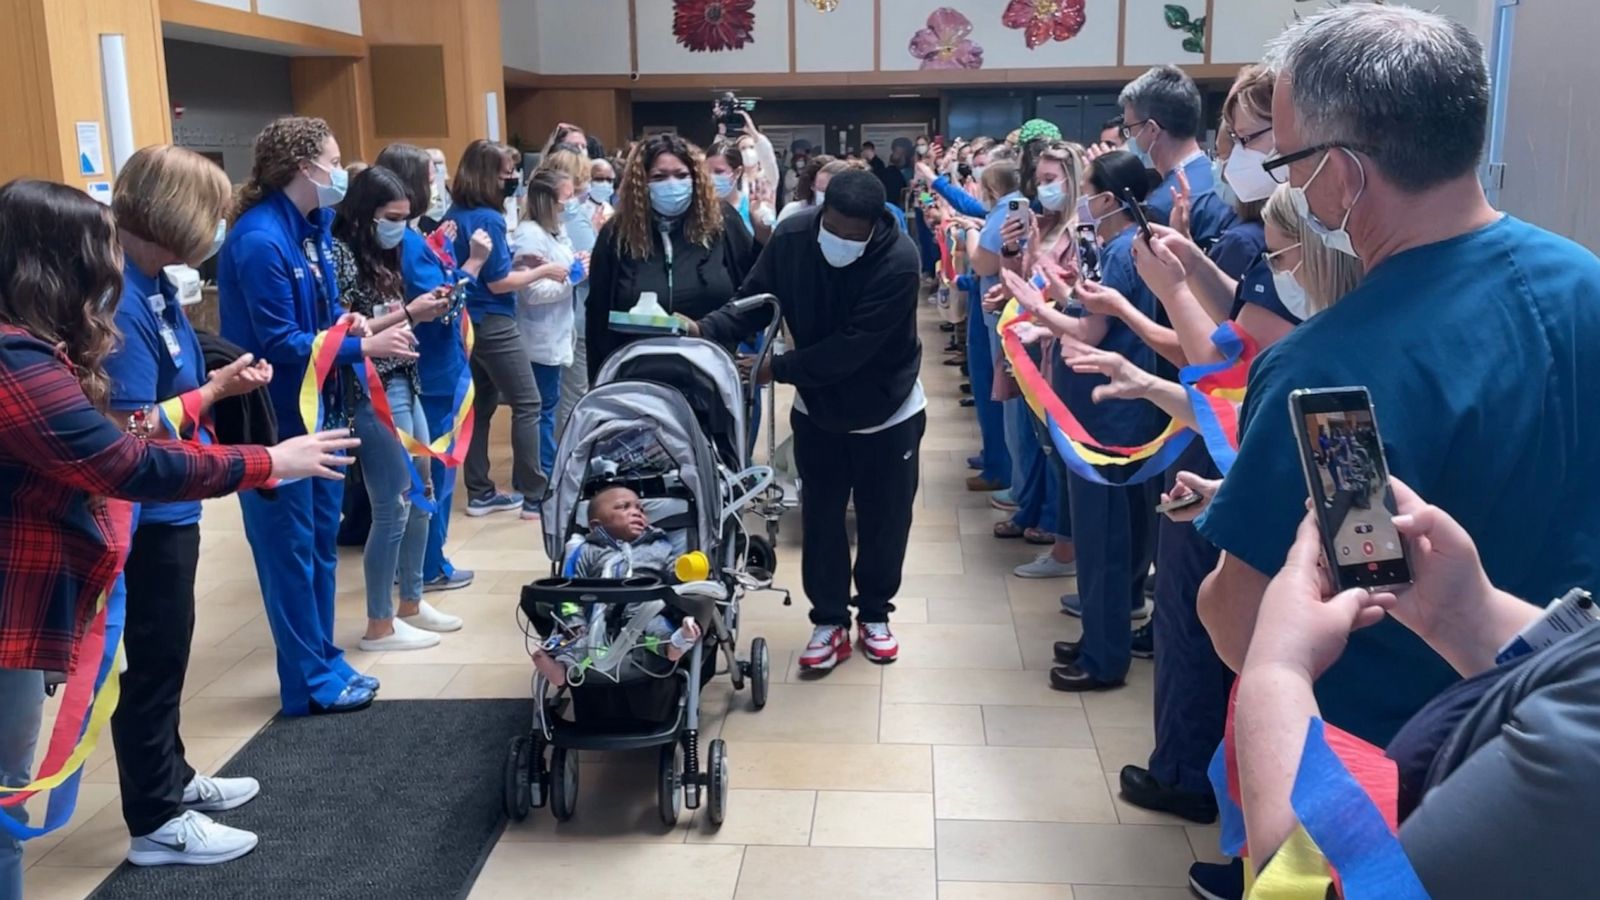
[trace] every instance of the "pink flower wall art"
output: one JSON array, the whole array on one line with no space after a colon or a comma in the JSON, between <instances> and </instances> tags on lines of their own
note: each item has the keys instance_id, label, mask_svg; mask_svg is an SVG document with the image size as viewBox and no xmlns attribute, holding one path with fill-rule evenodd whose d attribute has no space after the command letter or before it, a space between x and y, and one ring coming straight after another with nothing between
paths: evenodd
<instances>
[{"instance_id":1,"label":"pink flower wall art","mask_svg":"<svg viewBox=\"0 0 1600 900\"><path fill-rule=\"evenodd\" d=\"M1026 44L1029 49L1034 49L1050 41L1066 41L1076 36L1086 23L1085 0L1010 0L1002 16L1002 22L1006 27L1024 31Z\"/></svg>"},{"instance_id":2,"label":"pink flower wall art","mask_svg":"<svg viewBox=\"0 0 1600 900\"><path fill-rule=\"evenodd\" d=\"M715 52L741 49L753 41L754 15L754 0L674 0L673 33L678 42L692 52Z\"/></svg>"},{"instance_id":3,"label":"pink flower wall art","mask_svg":"<svg viewBox=\"0 0 1600 900\"><path fill-rule=\"evenodd\" d=\"M924 70L980 69L983 65L983 48L971 39L972 23L964 14L954 8L940 7L930 14L925 27L914 33L908 47L910 54L921 61L919 69Z\"/></svg>"}]
</instances>

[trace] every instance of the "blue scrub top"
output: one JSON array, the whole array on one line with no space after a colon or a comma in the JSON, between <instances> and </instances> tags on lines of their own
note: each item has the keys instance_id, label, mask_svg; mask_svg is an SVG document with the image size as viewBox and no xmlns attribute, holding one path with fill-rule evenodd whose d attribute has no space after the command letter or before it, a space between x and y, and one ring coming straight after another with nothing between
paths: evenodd
<instances>
[{"instance_id":1,"label":"blue scrub top","mask_svg":"<svg viewBox=\"0 0 1600 900\"><path fill-rule=\"evenodd\" d=\"M1209 249L1214 242L1238 220L1231 206L1215 193L1215 184L1211 161L1203 154L1198 154L1181 166L1189 184L1191 201L1191 238L1203 249ZM1148 198L1147 204L1155 213L1158 221L1163 224L1169 222L1174 203L1174 193L1178 188L1178 168L1174 168Z\"/></svg>"},{"instance_id":2,"label":"blue scrub top","mask_svg":"<svg viewBox=\"0 0 1600 900\"><path fill-rule=\"evenodd\" d=\"M330 226L334 215L331 209L314 209L308 218L281 190L274 190L239 217L230 230L218 259L217 275L221 336L274 365L274 376L267 390L277 417L280 436L287 438L305 433L299 395L316 335L330 327L344 311L338 304L338 287L332 266ZM341 405L340 380L353 377L347 369L329 380L323 397L324 412L331 417ZM340 369L362 362L361 339L347 336L336 357Z\"/></svg>"},{"instance_id":3,"label":"blue scrub top","mask_svg":"<svg viewBox=\"0 0 1600 900\"><path fill-rule=\"evenodd\" d=\"M1541 606L1576 585L1600 590L1600 418L1592 408L1600 387L1600 262L1589 250L1508 216L1469 234L1404 252L1380 263L1355 290L1287 335L1254 362L1241 415L1241 449L1220 493L1197 525L1208 540L1267 576L1279 571L1305 508L1306 488L1286 403L1290 390L1364 384L1373 396L1391 472L1460 521L1476 543L1493 584ZM1315 685L1325 719L1381 747L1403 723L1458 676L1413 633L1388 619L1351 635L1345 654Z\"/></svg>"},{"instance_id":4,"label":"blue scrub top","mask_svg":"<svg viewBox=\"0 0 1600 900\"><path fill-rule=\"evenodd\" d=\"M1002 243L1001 233L1008 210L1008 203L1013 199L1028 200L1022 192L1014 192L999 199L987 214L979 239L979 247L998 256L1002 251ZM1002 281L999 275L980 277L980 291L985 292Z\"/></svg>"},{"instance_id":5,"label":"blue scrub top","mask_svg":"<svg viewBox=\"0 0 1600 900\"><path fill-rule=\"evenodd\" d=\"M1167 424L1167 417L1153 404L1143 400L1109 400L1096 404L1092 398L1093 389L1110 381L1103 375L1074 373L1062 379L1060 397L1073 414L1098 441L1117 446L1137 446L1155 438ZM1161 314L1159 300L1138 276L1132 257L1132 245L1137 233L1136 226L1131 225L1106 243L1101 256L1102 285L1119 290L1137 309L1154 320ZM1155 372L1158 364L1158 354L1121 320L1112 316L1105 338L1097 345L1102 349L1119 353L1143 370Z\"/></svg>"},{"instance_id":6,"label":"blue scrub top","mask_svg":"<svg viewBox=\"0 0 1600 900\"><path fill-rule=\"evenodd\" d=\"M467 208L453 204L444 219L457 223L457 233L452 250L457 261L470 258L470 239L475 230L482 229L487 233L492 243L492 249L478 276L467 288L467 306L473 322L477 324L487 315L515 316L515 292L495 293L488 290L487 285L504 279L511 273L513 257L508 243L505 214L502 209L485 207Z\"/></svg>"},{"instance_id":7,"label":"blue scrub top","mask_svg":"<svg viewBox=\"0 0 1600 900\"><path fill-rule=\"evenodd\" d=\"M418 370L423 396L453 397L467 360L460 336L460 322L453 318L449 322L435 321L415 324L413 328L418 344ZM400 262L406 298L414 298L442 286L452 286L466 274L446 264L429 246L425 238L413 229L407 228L400 247Z\"/></svg>"},{"instance_id":8,"label":"blue scrub top","mask_svg":"<svg viewBox=\"0 0 1600 900\"><path fill-rule=\"evenodd\" d=\"M115 315L115 323L124 339L104 365L111 382L110 407L128 413L178 396L199 387L206 379L203 352L193 328L177 300L175 290L164 277L146 277L130 258L124 261L124 286ZM194 525L201 520L201 503L197 501L144 504L138 521L167 525ZM176 339L178 354L171 353L160 331L163 319Z\"/></svg>"}]
</instances>

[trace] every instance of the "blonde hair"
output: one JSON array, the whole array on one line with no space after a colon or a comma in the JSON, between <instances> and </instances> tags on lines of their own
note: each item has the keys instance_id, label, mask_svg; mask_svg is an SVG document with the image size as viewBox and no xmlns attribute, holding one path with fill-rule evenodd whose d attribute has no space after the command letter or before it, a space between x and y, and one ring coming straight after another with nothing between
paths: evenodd
<instances>
[{"instance_id":1,"label":"blonde hair","mask_svg":"<svg viewBox=\"0 0 1600 900\"><path fill-rule=\"evenodd\" d=\"M211 250L219 222L229 211L232 188L223 170L206 157L187 149L165 144L141 148L130 157L115 180L112 207L118 227L177 255L187 263L196 264Z\"/></svg>"},{"instance_id":2,"label":"blonde hair","mask_svg":"<svg viewBox=\"0 0 1600 900\"><path fill-rule=\"evenodd\" d=\"M289 184L299 172L301 164L318 158L323 151L324 144L334 136L327 124L322 118L290 116L280 118L267 125L254 142L254 161L250 177L240 189L234 211L235 219L260 202L270 190L281 189Z\"/></svg>"},{"instance_id":3,"label":"blonde hair","mask_svg":"<svg viewBox=\"0 0 1600 900\"><path fill-rule=\"evenodd\" d=\"M573 181L576 188L580 189L590 181L592 163L586 156L566 148L559 148L551 151L542 157L536 171L549 171L556 172L569 176Z\"/></svg>"},{"instance_id":4,"label":"blonde hair","mask_svg":"<svg viewBox=\"0 0 1600 900\"><path fill-rule=\"evenodd\" d=\"M998 202L1001 198L1021 190L1022 181L1020 167L1011 158L992 162L984 170L980 179L981 186L992 202Z\"/></svg>"},{"instance_id":5,"label":"blonde hair","mask_svg":"<svg viewBox=\"0 0 1600 900\"><path fill-rule=\"evenodd\" d=\"M1318 312L1330 307L1356 287L1363 277L1360 261L1353 257L1327 247L1299 214L1291 198L1288 185L1280 185L1264 204L1262 211L1263 223L1295 238L1300 245L1302 261L1296 277L1306 290L1311 312Z\"/></svg>"}]
</instances>

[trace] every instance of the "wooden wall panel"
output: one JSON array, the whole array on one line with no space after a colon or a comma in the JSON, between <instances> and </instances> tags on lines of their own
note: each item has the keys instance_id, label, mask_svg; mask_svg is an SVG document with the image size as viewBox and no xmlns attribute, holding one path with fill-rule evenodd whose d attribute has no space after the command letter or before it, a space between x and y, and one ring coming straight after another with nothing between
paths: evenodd
<instances>
[{"instance_id":1,"label":"wooden wall panel","mask_svg":"<svg viewBox=\"0 0 1600 900\"><path fill-rule=\"evenodd\" d=\"M368 85L359 60L339 57L301 57L290 60L291 91L296 114L320 117L327 121L340 145L341 156L347 163L359 160L370 163L380 148L373 146L368 137L369 123L372 116Z\"/></svg>"},{"instance_id":2,"label":"wooden wall panel","mask_svg":"<svg viewBox=\"0 0 1600 900\"><path fill-rule=\"evenodd\" d=\"M365 43L361 36L294 21L233 9L195 0L159 0L161 20L206 30L255 37L329 54L357 57L365 55ZM390 0L381 5L401 5Z\"/></svg>"},{"instance_id":3,"label":"wooden wall panel","mask_svg":"<svg viewBox=\"0 0 1600 900\"><path fill-rule=\"evenodd\" d=\"M0 130L0 184L18 177L59 178L62 162L58 148L58 134L48 61L48 48L43 16L37 0L0 0L0 18L11 27L0 31L0 82L8 86L5 97L6 120L14 125Z\"/></svg>"},{"instance_id":4,"label":"wooden wall panel","mask_svg":"<svg viewBox=\"0 0 1600 900\"><path fill-rule=\"evenodd\" d=\"M507 111L511 137L520 138L524 147L531 150L540 149L557 123L566 122L581 125L601 141L609 151L631 133L631 96L629 91L609 90L513 90Z\"/></svg>"}]
</instances>

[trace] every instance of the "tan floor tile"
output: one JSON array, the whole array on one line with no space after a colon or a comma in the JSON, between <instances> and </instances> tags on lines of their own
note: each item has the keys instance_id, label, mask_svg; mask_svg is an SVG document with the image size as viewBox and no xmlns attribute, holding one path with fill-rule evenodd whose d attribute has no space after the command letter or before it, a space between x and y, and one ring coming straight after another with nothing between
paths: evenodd
<instances>
[{"instance_id":1,"label":"tan floor tile","mask_svg":"<svg viewBox=\"0 0 1600 900\"><path fill-rule=\"evenodd\" d=\"M458 673L438 694L439 698L452 699L507 698L530 698L531 704L533 670L531 662L508 664L473 664L463 665Z\"/></svg>"},{"instance_id":2,"label":"tan floor tile","mask_svg":"<svg viewBox=\"0 0 1600 900\"><path fill-rule=\"evenodd\" d=\"M548 807L532 810L527 821L509 824L502 838L503 842L620 843L683 843L689 832L691 811L683 809L677 826L670 829L661 822L658 811L656 750L633 754L605 754L606 764L595 764L589 759L580 759L577 807L574 817L566 823L557 822Z\"/></svg>"},{"instance_id":3,"label":"tan floor tile","mask_svg":"<svg viewBox=\"0 0 1600 900\"><path fill-rule=\"evenodd\" d=\"M930 850L897 850L809 847L803 848L752 846L746 849L743 867L740 873L736 900L812 900L817 894L816 873L828 873L826 893L830 900L877 900L892 896L898 900L936 900L935 853Z\"/></svg>"},{"instance_id":4,"label":"tan floor tile","mask_svg":"<svg viewBox=\"0 0 1600 900\"><path fill-rule=\"evenodd\" d=\"M884 703L880 716L879 742L885 743L968 745L980 745L984 743L983 718L978 706L926 704L906 704Z\"/></svg>"},{"instance_id":5,"label":"tan floor tile","mask_svg":"<svg viewBox=\"0 0 1600 900\"><path fill-rule=\"evenodd\" d=\"M86 780L80 785L77 805L67 823L55 832L25 842L23 846L23 865L25 869L34 865L67 838L105 809L120 810L118 786L114 782L114 766L112 783L99 783ZM48 795L36 795L25 803L32 823L38 824L44 821L48 803Z\"/></svg>"},{"instance_id":6,"label":"tan floor tile","mask_svg":"<svg viewBox=\"0 0 1600 900\"><path fill-rule=\"evenodd\" d=\"M1138 684L1135 680L1141 678L1139 666L1129 672L1129 683L1121 688L1105 691L1084 693L1083 705L1092 726L1097 729L1103 727L1132 727L1149 726L1153 721L1153 696L1149 687Z\"/></svg>"},{"instance_id":7,"label":"tan floor tile","mask_svg":"<svg viewBox=\"0 0 1600 900\"><path fill-rule=\"evenodd\" d=\"M786 683L813 685L867 685L876 687L881 685L884 666L872 664L855 653L847 663L824 672L801 671L797 661L802 650L789 651L787 668L782 677Z\"/></svg>"},{"instance_id":8,"label":"tan floor tile","mask_svg":"<svg viewBox=\"0 0 1600 900\"><path fill-rule=\"evenodd\" d=\"M965 599L1005 596L1005 581L995 576L962 575L957 576L926 573L907 566L902 580L901 593L911 596Z\"/></svg>"},{"instance_id":9,"label":"tan floor tile","mask_svg":"<svg viewBox=\"0 0 1600 900\"><path fill-rule=\"evenodd\" d=\"M1116 810L1118 821L1126 825L1166 825L1183 827L1187 821L1175 815L1147 810L1130 803L1120 795L1120 774L1116 772L1105 772L1104 776Z\"/></svg>"},{"instance_id":10,"label":"tan floor tile","mask_svg":"<svg viewBox=\"0 0 1600 900\"><path fill-rule=\"evenodd\" d=\"M1015 884L942 881L939 884L939 900L1074 900L1074 889L1067 885L1041 884Z\"/></svg>"},{"instance_id":11,"label":"tan floor tile","mask_svg":"<svg viewBox=\"0 0 1600 900\"><path fill-rule=\"evenodd\" d=\"M491 852L469 897L481 900L526 897L534 887L539 895L554 897L661 897L670 885L670 896L687 900L731 900L738 882L745 848L737 846L645 846L621 844L573 844L555 853L523 843L502 843Z\"/></svg>"},{"instance_id":12,"label":"tan floor tile","mask_svg":"<svg viewBox=\"0 0 1600 900\"><path fill-rule=\"evenodd\" d=\"M1138 887L1095 885L1075 885L1073 888L1075 900L1192 900L1193 895L1185 888Z\"/></svg>"},{"instance_id":13,"label":"tan floor tile","mask_svg":"<svg viewBox=\"0 0 1600 900\"><path fill-rule=\"evenodd\" d=\"M856 792L836 792L824 791L817 794L815 819L811 841L812 846L934 849L933 795L928 793Z\"/></svg>"},{"instance_id":14,"label":"tan floor tile","mask_svg":"<svg viewBox=\"0 0 1600 900\"><path fill-rule=\"evenodd\" d=\"M279 711L279 700L277 696L265 698L193 698L181 706L180 734L187 740L191 737L219 737L248 738L258 732Z\"/></svg>"},{"instance_id":15,"label":"tan floor tile","mask_svg":"<svg viewBox=\"0 0 1600 900\"><path fill-rule=\"evenodd\" d=\"M992 747L934 747L935 804L939 818L1053 822L1117 822L1116 815L1094 752L1086 750Z\"/></svg>"},{"instance_id":16,"label":"tan floor tile","mask_svg":"<svg viewBox=\"0 0 1600 900\"><path fill-rule=\"evenodd\" d=\"M730 742L773 741L779 742L806 741L826 743L872 743L877 739L878 726L879 688L871 686L811 684L776 684L771 686L767 709L760 712L737 708L731 710L721 735Z\"/></svg>"},{"instance_id":17,"label":"tan floor tile","mask_svg":"<svg viewBox=\"0 0 1600 900\"><path fill-rule=\"evenodd\" d=\"M1119 772L1124 765L1146 765L1154 746L1153 730L1148 722L1141 726L1122 727L1108 726L1093 726L1092 730L1096 747L1100 756L1102 767L1106 772Z\"/></svg>"},{"instance_id":18,"label":"tan floor tile","mask_svg":"<svg viewBox=\"0 0 1600 900\"><path fill-rule=\"evenodd\" d=\"M943 543L914 543L908 547L904 567L907 571L914 571L927 575L963 575L961 547L960 542L952 541Z\"/></svg>"},{"instance_id":19,"label":"tan floor tile","mask_svg":"<svg viewBox=\"0 0 1600 900\"><path fill-rule=\"evenodd\" d=\"M1086 717L1081 709L1065 707L985 706L983 714L986 743L992 746L1043 747L1085 749L1094 749L1094 740L1089 728Z\"/></svg>"},{"instance_id":20,"label":"tan floor tile","mask_svg":"<svg viewBox=\"0 0 1600 900\"><path fill-rule=\"evenodd\" d=\"M1046 675L1038 672L1017 670L948 670L903 668L897 663L884 672L883 693L885 703L918 703L1082 707L1079 695L1051 690Z\"/></svg>"},{"instance_id":21,"label":"tan floor tile","mask_svg":"<svg viewBox=\"0 0 1600 900\"><path fill-rule=\"evenodd\" d=\"M111 872L113 868L49 867L35 866L24 874L24 895L30 900L79 900L93 891Z\"/></svg>"},{"instance_id":22,"label":"tan floor tile","mask_svg":"<svg viewBox=\"0 0 1600 900\"><path fill-rule=\"evenodd\" d=\"M1170 827L940 820L937 824L939 871L945 879L1034 883L1111 884L1181 887L1187 884L1187 870L1194 858L1182 829Z\"/></svg>"},{"instance_id":23,"label":"tan floor tile","mask_svg":"<svg viewBox=\"0 0 1600 900\"><path fill-rule=\"evenodd\" d=\"M996 524L1006 520L1007 513L988 507L980 508L960 508L956 510L959 532L963 536L971 535L975 536L992 537L993 529Z\"/></svg>"},{"instance_id":24,"label":"tan floor tile","mask_svg":"<svg viewBox=\"0 0 1600 900\"><path fill-rule=\"evenodd\" d=\"M38 859L33 868L54 867L81 867L102 869L119 865L127 853L130 838L122 814L120 802L111 802L106 804L85 822Z\"/></svg>"},{"instance_id":25,"label":"tan floor tile","mask_svg":"<svg viewBox=\"0 0 1600 900\"><path fill-rule=\"evenodd\" d=\"M750 790L734 788L729 794L727 819L719 828L712 826L703 809L696 813L693 826L688 836L688 843L747 844L807 846L810 842L816 799L816 792L803 790Z\"/></svg>"},{"instance_id":26,"label":"tan floor tile","mask_svg":"<svg viewBox=\"0 0 1600 900\"><path fill-rule=\"evenodd\" d=\"M382 682L381 695L383 700L434 699L463 667L459 665L442 664L397 665L381 660L367 669L365 674L378 678Z\"/></svg>"},{"instance_id":27,"label":"tan floor tile","mask_svg":"<svg viewBox=\"0 0 1600 900\"><path fill-rule=\"evenodd\" d=\"M945 625L1013 625L1012 610L1003 596L985 596L974 598L940 598L927 601L927 619L930 624Z\"/></svg>"},{"instance_id":28,"label":"tan floor tile","mask_svg":"<svg viewBox=\"0 0 1600 900\"><path fill-rule=\"evenodd\" d=\"M1206 826L1186 825L1185 829L1192 849L1198 861L1218 863L1228 862L1230 858L1223 854L1220 849L1220 826Z\"/></svg>"},{"instance_id":29,"label":"tan floor tile","mask_svg":"<svg viewBox=\"0 0 1600 900\"><path fill-rule=\"evenodd\" d=\"M907 745L796 743L772 743L750 742L730 746L730 761L733 771L732 784L747 788L831 790L871 790L923 792L932 790L931 752L927 746Z\"/></svg>"},{"instance_id":30,"label":"tan floor tile","mask_svg":"<svg viewBox=\"0 0 1600 900\"><path fill-rule=\"evenodd\" d=\"M267 648L257 648L251 651L195 696L205 698L278 698L279 684L275 650Z\"/></svg>"},{"instance_id":31,"label":"tan floor tile","mask_svg":"<svg viewBox=\"0 0 1600 900\"><path fill-rule=\"evenodd\" d=\"M1021 669L1021 661L1015 632L1010 625L930 625L900 625L894 630L901 643L901 650L894 667L902 669L959 669L965 671L977 669Z\"/></svg>"}]
</instances>

